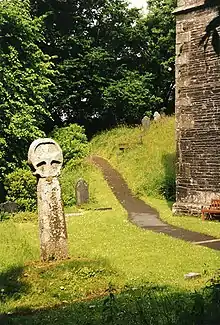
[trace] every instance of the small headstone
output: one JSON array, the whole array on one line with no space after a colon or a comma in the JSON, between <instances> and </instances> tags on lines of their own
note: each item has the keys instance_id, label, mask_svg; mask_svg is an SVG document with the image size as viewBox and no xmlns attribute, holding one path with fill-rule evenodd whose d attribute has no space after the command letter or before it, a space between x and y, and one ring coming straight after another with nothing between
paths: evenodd
<instances>
[{"instance_id":1,"label":"small headstone","mask_svg":"<svg viewBox=\"0 0 220 325\"><path fill-rule=\"evenodd\" d=\"M144 131L147 131L149 129L150 125L150 118L146 116L145 115L141 121L142 125Z\"/></svg>"},{"instance_id":2,"label":"small headstone","mask_svg":"<svg viewBox=\"0 0 220 325\"><path fill-rule=\"evenodd\" d=\"M10 213L14 213L18 211L18 204L17 204L14 202L12 202L8 201L8 202L1 203L0 206L0 211L3 212Z\"/></svg>"},{"instance_id":3,"label":"small headstone","mask_svg":"<svg viewBox=\"0 0 220 325\"><path fill-rule=\"evenodd\" d=\"M79 179L76 185L75 190L76 199L76 203L79 207L81 205L89 202L89 192L88 185L85 180L81 179Z\"/></svg>"},{"instance_id":4,"label":"small headstone","mask_svg":"<svg viewBox=\"0 0 220 325\"><path fill-rule=\"evenodd\" d=\"M44 261L63 259L68 258L67 239L67 233L65 219L61 197L61 190L58 178L62 167L63 159L62 151L58 144L54 140L47 138L43 139L39 139L34 141L29 148L28 157L29 164L31 164L34 170L34 174L38 180L37 188L38 204L38 209L40 237L41 259Z\"/></svg>"},{"instance_id":5,"label":"small headstone","mask_svg":"<svg viewBox=\"0 0 220 325\"><path fill-rule=\"evenodd\" d=\"M156 111L153 116L154 117L154 121L157 121L161 119L161 115Z\"/></svg>"},{"instance_id":6,"label":"small headstone","mask_svg":"<svg viewBox=\"0 0 220 325\"><path fill-rule=\"evenodd\" d=\"M201 274L199 273L191 272L189 273L184 275L184 278L187 279L192 279L201 277Z\"/></svg>"}]
</instances>

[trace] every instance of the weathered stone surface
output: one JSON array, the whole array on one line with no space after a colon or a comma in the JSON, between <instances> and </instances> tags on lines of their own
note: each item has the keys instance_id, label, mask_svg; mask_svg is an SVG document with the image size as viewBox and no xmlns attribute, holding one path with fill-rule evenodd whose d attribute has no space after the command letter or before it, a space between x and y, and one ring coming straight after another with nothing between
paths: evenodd
<instances>
[{"instance_id":1,"label":"weathered stone surface","mask_svg":"<svg viewBox=\"0 0 220 325\"><path fill-rule=\"evenodd\" d=\"M31 145L29 149L28 156L28 162L33 166L34 170L34 175L41 177L55 177L59 176L63 162L63 158L62 151L59 145L52 139L46 138L42 139L38 139L34 141Z\"/></svg>"},{"instance_id":2,"label":"weathered stone surface","mask_svg":"<svg viewBox=\"0 0 220 325\"><path fill-rule=\"evenodd\" d=\"M204 1L190 0L178 0L177 17L176 76L176 120L177 156L178 160L177 165L177 201L173 209L176 214L200 214L201 205L209 205L212 198L220 198L220 79L219 60L212 47L210 40L205 53L203 46L199 46L201 39L204 35L206 27L213 18L217 16L217 6L208 7L204 6Z\"/></svg>"},{"instance_id":3,"label":"weathered stone surface","mask_svg":"<svg viewBox=\"0 0 220 325\"><path fill-rule=\"evenodd\" d=\"M150 125L150 118L146 116L145 115L141 121L143 129L143 131L147 131L149 129Z\"/></svg>"},{"instance_id":4,"label":"weathered stone surface","mask_svg":"<svg viewBox=\"0 0 220 325\"><path fill-rule=\"evenodd\" d=\"M81 179L79 179L76 185L75 189L76 201L77 205L81 205L89 202L89 189L88 185L85 180Z\"/></svg>"},{"instance_id":5,"label":"weathered stone surface","mask_svg":"<svg viewBox=\"0 0 220 325\"><path fill-rule=\"evenodd\" d=\"M177 7L176 11L178 12L179 11L187 11L191 9L191 8L200 7L204 5L205 0L177 0Z\"/></svg>"},{"instance_id":6,"label":"weathered stone surface","mask_svg":"<svg viewBox=\"0 0 220 325\"><path fill-rule=\"evenodd\" d=\"M67 233L65 219L61 197L61 191L59 181L56 177L50 177L46 178L40 178L37 185L38 201L39 226L40 230L40 236L41 256L42 260L64 259L68 257L67 240Z\"/></svg>"},{"instance_id":7,"label":"weathered stone surface","mask_svg":"<svg viewBox=\"0 0 220 325\"><path fill-rule=\"evenodd\" d=\"M38 209L39 223L40 237L41 259L45 261L57 259L64 259L68 257L67 240L67 233L65 219L61 197L61 190L58 178L57 177L59 174L62 166L63 160L62 152L58 144L54 140L46 138L47 139L39 139L34 141L29 148L28 159L34 170L34 174L38 177L37 193L38 201Z\"/></svg>"},{"instance_id":8,"label":"weathered stone surface","mask_svg":"<svg viewBox=\"0 0 220 325\"><path fill-rule=\"evenodd\" d=\"M157 121L161 119L161 117L160 113L156 111L153 116L154 117L154 121Z\"/></svg>"},{"instance_id":9,"label":"weathered stone surface","mask_svg":"<svg viewBox=\"0 0 220 325\"><path fill-rule=\"evenodd\" d=\"M0 211L3 212L14 213L18 211L18 205L14 202L8 202L10 201L2 203L0 205Z\"/></svg>"}]
</instances>

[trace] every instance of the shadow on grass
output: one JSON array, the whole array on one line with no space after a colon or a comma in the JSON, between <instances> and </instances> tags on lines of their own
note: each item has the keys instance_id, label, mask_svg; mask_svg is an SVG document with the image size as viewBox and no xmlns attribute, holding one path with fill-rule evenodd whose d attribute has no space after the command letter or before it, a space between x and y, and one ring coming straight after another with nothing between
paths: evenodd
<instances>
[{"instance_id":1,"label":"shadow on grass","mask_svg":"<svg viewBox=\"0 0 220 325\"><path fill-rule=\"evenodd\" d=\"M66 309L76 309L76 304L71 305L74 301L85 301L108 295L106 291L111 280L115 278L118 274L105 259L94 260L86 258L78 258L61 261L54 261L49 263L37 262L32 262L23 267L12 268L6 272L0 275L0 305L2 312L6 310L11 312L0 314L0 325L4 324L14 324L13 320L19 321L21 316L27 315L28 320L27 325L35 314L40 315L46 319L52 315L59 314L63 316L58 317L60 324ZM42 310L37 306L51 305L55 305L54 308ZM40 324L47 324L47 320L43 320ZM31 305L29 302L30 300L34 302ZM85 309L82 310L84 315Z\"/></svg>"},{"instance_id":2,"label":"shadow on grass","mask_svg":"<svg viewBox=\"0 0 220 325\"><path fill-rule=\"evenodd\" d=\"M210 282L209 286L199 292L194 293L179 291L173 288L148 285L135 288L128 288L120 294L116 294L113 288L110 287L105 298L63 305L52 308L33 311L17 310L16 314L4 316L3 320L5 325L28 325L30 324L39 325L43 324L52 325L60 324L65 325L114 325L196 325L219 325L220 313L219 307L220 299L220 288L218 283Z\"/></svg>"},{"instance_id":3,"label":"shadow on grass","mask_svg":"<svg viewBox=\"0 0 220 325\"><path fill-rule=\"evenodd\" d=\"M21 279L23 271L24 268L20 266L16 267L12 267L8 270L4 272L0 273L0 302L1 304L6 303L8 299L18 300L22 294L26 293L28 290L28 285L22 280Z\"/></svg>"},{"instance_id":4,"label":"shadow on grass","mask_svg":"<svg viewBox=\"0 0 220 325\"><path fill-rule=\"evenodd\" d=\"M163 167L164 165L165 176L161 185L160 191L163 196L164 196L168 203L168 205L172 210L172 205L174 201L175 203L176 197L176 155L177 154L173 153L171 154L167 154L163 155L162 159Z\"/></svg>"}]
</instances>

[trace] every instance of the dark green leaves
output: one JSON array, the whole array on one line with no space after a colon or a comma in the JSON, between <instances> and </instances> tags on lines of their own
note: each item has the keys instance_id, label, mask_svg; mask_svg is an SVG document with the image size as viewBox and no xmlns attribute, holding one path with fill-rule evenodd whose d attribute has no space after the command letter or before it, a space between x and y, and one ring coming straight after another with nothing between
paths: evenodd
<instances>
[{"instance_id":1,"label":"dark green leaves","mask_svg":"<svg viewBox=\"0 0 220 325\"><path fill-rule=\"evenodd\" d=\"M45 121L45 116L49 115L46 106L45 99L49 92L49 89L52 84L50 78L52 74L52 67L49 56L44 54L37 44L43 40L42 29L42 20L38 18L33 19L30 15L27 1L5 1L0 2L0 97L0 142L1 150L0 161L1 169L0 182L4 173L9 171L16 166L21 166L22 160L26 160L27 151L30 143L35 138L43 135L43 129Z\"/></svg>"}]
</instances>

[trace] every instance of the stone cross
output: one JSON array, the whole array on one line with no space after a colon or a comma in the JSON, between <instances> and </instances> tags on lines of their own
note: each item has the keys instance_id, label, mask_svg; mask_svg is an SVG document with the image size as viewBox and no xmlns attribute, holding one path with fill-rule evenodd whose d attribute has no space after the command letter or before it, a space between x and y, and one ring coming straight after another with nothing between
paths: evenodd
<instances>
[{"instance_id":1,"label":"stone cross","mask_svg":"<svg viewBox=\"0 0 220 325\"><path fill-rule=\"evenodd\" d=\"M37 190L40 239L41 259L44 261L63 259L68 258L67 237L67 233L65 219L61 197L61 190L58 178L63 162L63 157L61 148L54 140L47 138L35 140L30 146L28 154L28 161L34 171L33 173L38 179Z\"/></svg>"},{"instance_id":2,"label":"stone cross","mask_svg":"<svg viewBox=\"0 0 220 325\"><path fill-rule=\"evenodd\" d=\"M147 131L149 129L150 125L150 118L146 116L145 115L141 121L143 129L143 131Z\"/></svg>"},{"instance_id":3,"label":"stone cross","mask_svg":"<svg viewBox=\"0 0 220 325\"><path fill-rule=\"evenodd\" d=\"M89 192L88 185L85 180L81 179L79 179L77 183L75 188L76 202L79 206L85 203L88 203L89 199Z\"/></svg>"}]
</instances>

